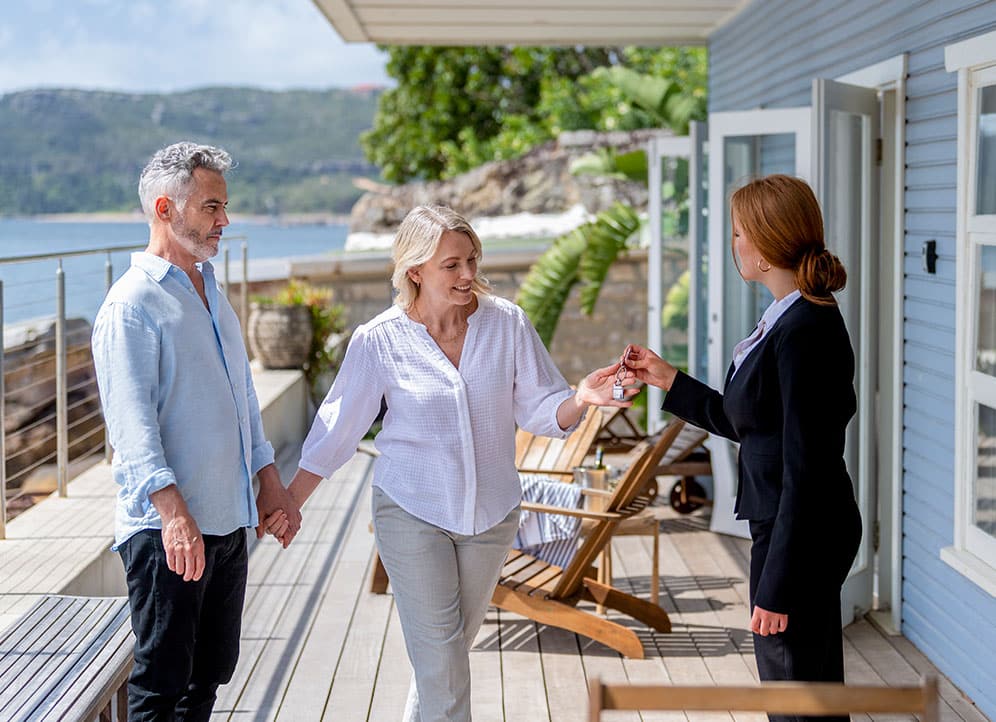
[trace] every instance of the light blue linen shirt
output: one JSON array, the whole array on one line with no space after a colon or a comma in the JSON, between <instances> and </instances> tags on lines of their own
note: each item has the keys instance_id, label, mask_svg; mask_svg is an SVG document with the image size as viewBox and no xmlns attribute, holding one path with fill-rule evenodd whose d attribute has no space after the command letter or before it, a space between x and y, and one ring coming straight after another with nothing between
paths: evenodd
<instances>
[{"instance_id":1,"label":"light blue linen shirt","mask_svg":"<svg viewBox=\"0 0 996 722\"><path fill-rule=\"evenodd\" d=\"M237 315L219 290L211 263L201 264L209 310L204 305L187 273L160 257L147 253L134 253L130 269L113 285L98 313L93 332L94 363L110 441L114 451L112 471L119 488L115 524L115 548L142 529L161 529L162 520L148 497L155 492L175 483L203 534L222 535L259 523L250 479L260 469L274 461L273 449L266 439Z\"/></svg>"}]
</instances>

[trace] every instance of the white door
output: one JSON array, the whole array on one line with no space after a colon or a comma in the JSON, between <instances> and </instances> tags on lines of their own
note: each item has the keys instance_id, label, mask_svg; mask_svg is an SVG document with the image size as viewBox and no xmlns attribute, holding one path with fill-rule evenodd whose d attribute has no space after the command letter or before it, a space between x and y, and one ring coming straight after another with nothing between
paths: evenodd
<instances>
[{"instance_id":1,"label":"white door","mask_svg":"<svg viewBox=\"0 0 996 722\"><path fill-rule=\"evenodd\" d=\"M812 113L809 107L711 113L709 117L708 256L708 382L713 388L722 389L735 344L748 335L772 298L761 284L747 284L740 277L731 259L729 197L732 191L758 175L782 173L810 180ZM714 504L710 528L714 531L749 537L747 522L735 520L733 512L737 486L737 444L713 436L708 443L711 453L714 483Z\"/></svg>"},{"instance_id":2,"label":"white door","mask_svg":"<svg viewBox=\"0 0 996 722\"><path fill-rule=\"evenodd\" d=\"M675 137L662 134L650 138L647 143L649 197L648 206L650 241L648 252L648 294L647 347L677 366L682 363L682 349L675 348L671 338L675 333L663 328L662 319L665 297L676 278L665 278L665 254L688 249L687 201L689 186L689 159L692 152L692 139L688 136ZM647 433L654 434L664 426L662 409L663 392L655 386L647 386Z\"/></svg>"},{"instance_id":3,"label":"white door","mask_svg":"<svg viewBox=\"0 0 996 722\"><path fill-rule=\"evenodd\" d=\"M663 135L649 138L647 148L649 195L648 207L650 238L648 257L648 347L676 365L687 367L694 376L700 367L704 368L705 350L705 303L706 281L704 277L704 163L705 123L691 122L688 136L674 137ZM687 253L690 276L687 328L664 328L662 318L667 295L677 279L665 277L664 268L672 266L666 255L674 253ZM650 385L647 389L647 432L653 434L664 426L664 415L661 409L663 391ZM680 342L681 331L687 331L686 344Z\"/></svg>"},{"instance_id":4,"label":"white door","mask_svg":"<svg viewBox=\"0 0 996 722\"><path fill-rule=\"evenodd\" d=\"M877 433L878 357L879 343L877 283L879 276L879 226L877 156L880 110L877 90L824 79L813 79L814 188L823 208L827 246L844 262L849 281L837 298L856 354L855 383L859 408L847 429L845 457L854 485L864 529L861 546L843 593L842 608L845 625L857 611L862 613L872 608L874 572L874 530L877 517Z\"/></svg>"}]
</instances>

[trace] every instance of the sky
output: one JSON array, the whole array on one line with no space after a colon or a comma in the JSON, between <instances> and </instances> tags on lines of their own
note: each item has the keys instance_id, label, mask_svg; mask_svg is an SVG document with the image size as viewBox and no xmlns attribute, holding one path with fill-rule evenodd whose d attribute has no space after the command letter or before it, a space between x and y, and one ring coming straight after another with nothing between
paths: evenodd
<instances>
[{"instance_id":1,"label":"sky","mask_svg":"<svg viewBox=\"0 0 996 722\"><path fill-rule=\"evenodd\" d=\"M232 85L273 89L346 87L368 83L383 85L390 83L385 71L386 56L370 44L345 44L311 0L52 0L4 0L0 17L0 94L39 87L81 88L133 92L166 92L211 86Z\"/></svg>"}]
</instances>

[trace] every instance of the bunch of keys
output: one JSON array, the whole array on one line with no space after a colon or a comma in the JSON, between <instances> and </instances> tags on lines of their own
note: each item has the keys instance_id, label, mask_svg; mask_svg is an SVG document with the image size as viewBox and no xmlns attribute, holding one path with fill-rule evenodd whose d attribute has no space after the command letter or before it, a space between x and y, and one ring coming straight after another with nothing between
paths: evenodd
<instances>
[{"instance_id":1,"label":"bunch of keys","mask_svg":"<svg viewBox=\"0 0 996 722\"><path fill-rule=\"evenodd\" d=\"M630 348L628 345L623 355L623 360L616 372L615 378L615 382L612 388L612 397L614 401L625 401L625 389L622 383L622 380L627 370L625 363L628 359L630 354Z\"/></svg>"}]
</instances>

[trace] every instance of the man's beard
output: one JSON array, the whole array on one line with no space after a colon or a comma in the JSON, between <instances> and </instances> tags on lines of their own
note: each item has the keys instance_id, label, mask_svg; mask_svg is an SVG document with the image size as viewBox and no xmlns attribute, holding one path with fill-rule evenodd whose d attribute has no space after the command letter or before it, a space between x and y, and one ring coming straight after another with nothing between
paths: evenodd
<instances>
[{"instance_id":1,"label":"man's beard","mask_svg":"<svg viewBox=\"0 0 996 722\"><path fill-rule=\"evenodd\" d=\"M193 255L198 262L206 261L216 255L218 251L218 247L211 242L207 237L202 237L195 229L188 229L186 223L180 215L174 221L172 225L174 234L182 243L185 249Z\"/></svg>"}]
</instances>

